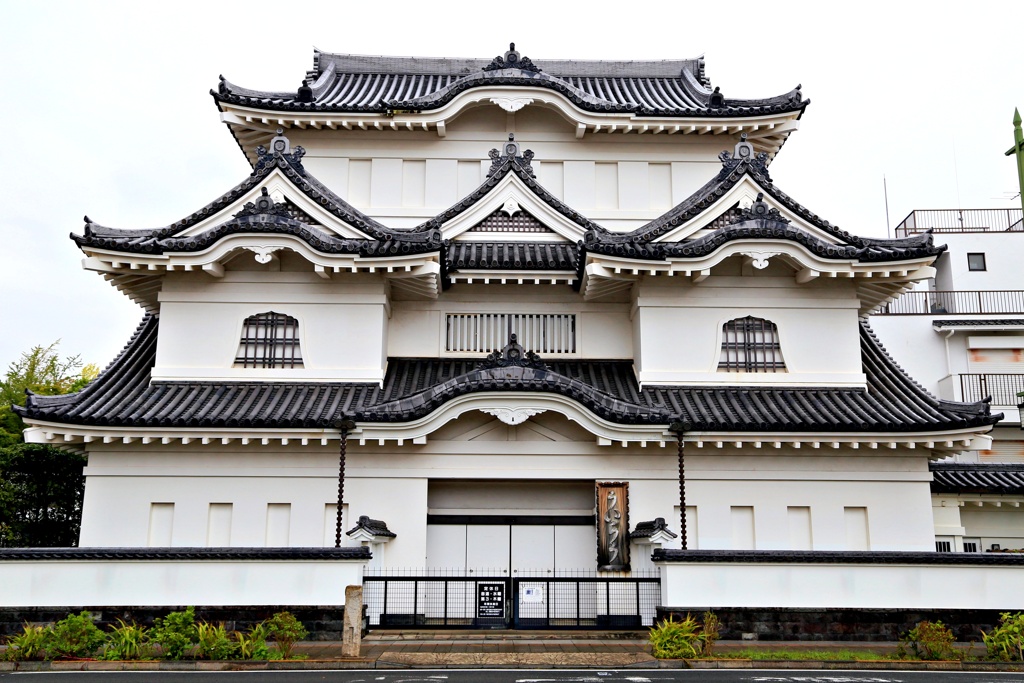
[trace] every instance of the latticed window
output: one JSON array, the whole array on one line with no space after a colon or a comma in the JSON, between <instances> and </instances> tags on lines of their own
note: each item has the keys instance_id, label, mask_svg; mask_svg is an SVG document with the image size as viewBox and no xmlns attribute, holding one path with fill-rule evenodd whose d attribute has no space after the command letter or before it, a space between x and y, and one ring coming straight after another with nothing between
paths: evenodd
<instances>
[{"instance_id":1,"label":"latticed window","mask_svg":"<svg viewBox=\"0 0 1024 683\"><path fill-rule=\"evenodd\" d=\"M235 367L254 368L296 368L303 367L300 350L298 321L294 317L274 312L267 312L251 316L245 319L239 347L235 361Z\"/></svg>"},{"instance_id":2,"label":"latticed window","mask_svg":"<svg viewBox=\"0 0 1024 683\"><path fill-rule=\"evenodd\" d=\"M718 370L734 372L785 372L786 368L783 360L777 327L769 320L749 316L726 322L723 326L721 354Z\"/></svg>"}]
</instances>

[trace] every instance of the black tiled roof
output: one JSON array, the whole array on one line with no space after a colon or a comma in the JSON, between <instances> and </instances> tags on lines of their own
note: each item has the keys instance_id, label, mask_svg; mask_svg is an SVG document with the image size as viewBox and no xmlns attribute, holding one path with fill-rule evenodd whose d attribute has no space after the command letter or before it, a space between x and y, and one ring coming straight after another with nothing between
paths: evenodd
<instances>
[{"instance_id":1,"label":"black tiled roof","mask_svg":"<svg viewBox=\"0 0 1024 683\"><path fill-rule=\"evenodd\" d=\"M1012 494L1019 495L1024 494L1024 464L975 464L953 463L931 463L930 468L934 477L931 486L932 493L945 493Z\"/></svg>"},{"instance_id":2,"label":"black tiled roof","mask_svg":"<svg viewBox=\"0 0 1024 683\"><path fill-rule=\"evenodd\" d=\"M673 563L741 563L764 564L790 563L801 564L881 564L942 565L1013 566L1024 568L1024 554L1002 553L962 553L883 551L808 551L786 550L773 551L765 550L705 550L655 549L652 555L652 560Z\"/></svg>"},{"instance_id":3,"label":"black tiled roof","mask_svg":"<svg viewBox=\"0 0 1024 683\"><path fill-rule=\"evenodd\" d=\"M495 68L507 65L503 59L440 59L363 56L316 52L314 67L306 76L308 92L266 92L242 88L222 79L217 90L211 92L216 101L274 110L314 112L387 112L397 110L433 110L445 105L461 92L479 86L529 86L559 91L584 111L633 113L643 116L743 117L788 112L801 112L810 102L803 99L799 86L785 94L763 99L731 99L713 92L705 76L703 59L653 62L573 61L550 60L534 63L524 57L513 68Z\"/></svg>"},{"instance_id":4,"label":"black tiled roof","mask_svg":"<svg viewBox=\"0 0 1024 683\"><path fill-rule=\"evenodd\" d=\"M613 233L602 228L588 231L585 237L585 248L591 252L632 258L651 259L701 257L711 253L727 242L742 239L779 239L796 242L823 258L884 262L939 255L947 247L934 245L931 232L927 232L903 239L878 239L857 236L840 229L805 208L775 186L768 172L766 155L762 153L744 158L737 158L727 151L719 155L724 165L717 175L692 195L659 217L628 233ZM655 242L659 238L693 219L715 204L745 176L750 176L762 190L779 204L835 239L835 244L792 226L775 211L770 211L760 199L753 208L741 211L734 206L730 211L733 220L726 224L716 222L710 226L710 232L700 237L673 242Z\"/></svg>"},{"instance_id":5,"label":"black tiled roof","mask_svg":"<svg viewBox=\"0 0 1024 683\"><path fill-rule=\"evenodd\" d=\"M449 272L464 269L540 270L577 270L579 251L577 245L570 243L534 242L480 242L452 241L447 248L447 260Z\"/></svg>"},{"instance_id":6,"label":"black tiled roof","mask_svg":"<svg viewBox=\"0 0 1024 683\"><path fill-rule=\"evenodd\" d=\"M236 233L265 233L290 234L300 237L315 249L328 253L358 253L366 255L383 255L440 250L440 234L429 230L414 231L392 230L359 211L335 194L305 170L301 162L304 152L298 146L294 152L286 153L262 151L251 175L243 182L198 211L166 227L149 230L126 230L103 227L86 218L84 235L70 235L79 246L146 254L161 254L167 252L191 252L203 250L225 235ZM302 221L304 215L293 206L276 204L265 195L222 224L196 235L182 236L183 232L235 202L255 187L274 169L279 169L290 180L294 187L331 214L367 235L371 239L344 239Z\"/></svg>"},{"instance_id":7,"label":"black tiled roof","mask_svg":"<svg viewBox=\"0 0 1024 683\"><path fill-rule=\"evenodd\" d=\"M350 536L360 530L365 530L374 536L390 538L397 538L396 534L388 529L387 524L381 520L372 519L367 516L360 516L355 527L351 528L346 534Z\"/></svg>"},{"instance_id":8,"label":"black tiled roof","mask_svg":"<svg viewBox=\"0 0 1024 683\"><path fill-rule=\"evenodd\" d=\"M677 534L668 529L667 523L664 518L656 518L655 520L642 522L637 523L636 527L630 534L630 539L636 539L649 538L659 531L664 533L671 538L678 538Z\"/></svg>"},{"instance_id":9,"label":"black tiled roof","mask_svg":"<svg viewBox=\"0 0 1024 683\"><path fill-rule=\"evenodd\" d=\"M111 560L136 561L140 560L189 561L216 561L220 560L251 561L366 560L372 557L368 547L329 548L325 547L279 547L257 548L229 547L129 547L125 548L111 547L77 547L73 548L0 548L0 561L82 561Z\"/></svg>"},{"instance_id":10,"label":"black tiled roof","mask_svg":"<svg viewBox=\"0 0 1024 683\"><path fill-rule=\"evenodd\" d=\"M470 359L390 358L383 387L373 383L151 381L158 328L157 317L148 315L120 356L79 394L53 397L30 395L25 408L16 408L26 418L49 422L126 427L209 428L330 428L342 412L358 422L405 422L419 419L456 397L479 392L523 391L559 394L574 399L601 418L620 424L667 424L680 420L696 431L795 432L877 432L937 431L994 425L1003 416L990 414L988 403L964 404L937 400L909 378L885 352L865 322L861 328L861 348L868 389L810 387L647 386L640 390L630 360L551 361L505 367Z\"/></svg>"}]
</instances>

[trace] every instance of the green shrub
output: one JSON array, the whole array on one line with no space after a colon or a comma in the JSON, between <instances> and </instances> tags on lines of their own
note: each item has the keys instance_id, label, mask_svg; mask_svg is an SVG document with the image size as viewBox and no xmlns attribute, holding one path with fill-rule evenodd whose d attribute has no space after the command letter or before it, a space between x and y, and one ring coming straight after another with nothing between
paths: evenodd
<instances>
[{"instance_id":1,"label":"green shrub","mask_svg":"<svg viewBox=\"0 0 1024 683\"><path fill-rule=\"evenodd\" d=\"M236 651L236 644L229 636L223 623L215 625L201 621L196 627L197 642L196 655L197 659L224 660L232 658Z\"/></svg>"},{"instance_id":2,"label":"green shrub","mask_svg":"<svg viewBox=\"0 0 1024 683\"><path fill-rule=\"evenodd\" d=\"M118 618L119 625L107 633L102 655L102 659L120 661L144 659L151 657L150 634L147 628L133 623L129 624Z\"/></svg>"},{"instance_id":3,"label":"green shrub","mask_svg":"<svg viewBox=\"0 0 1024 683\"><path fill-rule=\"evenodd\" d=\"M274 614L266 623L270 636L276 641L278 650L282 659L291 659L291 652L295 642L307 637L308 632L297 618L288 611Z\"/></svg>"},{"instance_id":4,"label":"green shrub","mask_svg":"<svg viewBox=\"0 0 1024 683\"><path fill-rule=\"evenodd\" d=\"M103 632L94 624L90 615L87 611L83 611L77 615L72 614L52 626L48 631L44 647L49 657L54 659L67 658L84 658L91 657L103 643L105 638Z\"/></svg>"},{"instance_id":5,"label":"green shrub","mask_svg":"<svg viewBox=\"0 0 1024 683\"><path fill-rule=\"evenodd\" d=\"M703 648L702 655L708 657L712 657L715 644L720 636L720 631L721 623L718 617L711 611L707 611L703 614L702 621L702 636Z\"/></svg>"},{"instance_id":6,"label":"green shrub","mask_svg":"<svg viewBox=\"0 0 1024 683\"><path fill-rule=\"evenodd\" d=\"M1004 612L1000 616L1000 625L988 633L982 632L983 640L986 646L988 658L1006 661L1024 661L1024 613L1019 612L1014 614Z\"/></svg>"},{"instance_id":7,"label":"green shrub","mask_svg":"<svg viewBox=\"0 0 1024 683\"><path fill-rule=\"evenodd\" d=\"M897 652L902 656L906 656L908 647L913 656L923 660L947 660L959 658L952 646L955 640L952 631L940 621L932 622L922 620L901 639Z\"/></svg>"},{"instance_id":8,"label":"green shrub","mask_svg":"<svg viewBox=\"0 0 1024 683\"><path fill-rule=\"evenodd\" d=\"M235 632L236 644L236 654L240 659L255 660L266 660L271 659L271 653L266 642L269 635L269 629L264 621L251 627L247 633Z\"/></svg>"},{"instance_id":9,"label":"green shrub","mask_svg":"<svg viewBox=\"0 0 1024 683\"><path fill-rule=\"evenodd\" d=\"M185 611L169 613L166 617L156 619L152 630L150 634L152 642L160 646L162 657L169 659L181 659L188 655L197 641L197 633L194 607L189 606Z\"/></svg>"},{"instance_id":10,"label":"green shrub","mask_svg":"<svg viewBox=\"0 0 1024 683\"><path fill-rule=\"evenodd\" d=\"M678 621L671 617L658 623L651 631L650 638L653 654L657 659L688 659L695 658L701 655L703 648L700 625L696 619L688 614L684 620Z\"/></svg>"},{"instance_id":11,"label":"green shrub","mask_svg":"<svg viewBox=\"0 0 1024 683\"><path fill-rule=\"evenodd\" d=\"M8 639L5 657L11 661L40 660L45 658L45 647L49 631L47 627L32 625L25 623L23 627L23 633L12 636Z\"/></svg>"}]
</instances>

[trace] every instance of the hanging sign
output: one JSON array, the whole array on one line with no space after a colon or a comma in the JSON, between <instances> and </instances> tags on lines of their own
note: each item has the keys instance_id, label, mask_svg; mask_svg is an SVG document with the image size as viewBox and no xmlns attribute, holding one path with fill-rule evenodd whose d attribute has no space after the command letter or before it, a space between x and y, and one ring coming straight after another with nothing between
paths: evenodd
<instances>
[{"instance_id":1,"label":"hanging sign","mask_svg":"<svg viewBox=\"0 0 1024 683\"><path fill-rule=\"evenodd\" d=\"M481 582L477 584L477 618L504 618L505 614L505 582Z\"/></svg>"},{"instance_id":2,"label":"hanging sign","mask_svg":"<svg viewBox=\"0 0 1024 683\"><path fill-rule=\"evenodd\" d=\"M599 482L596 484L597 534L598 557L597 562L599 571L629 571L628 482Z\"/></svg>"}]
</instances>

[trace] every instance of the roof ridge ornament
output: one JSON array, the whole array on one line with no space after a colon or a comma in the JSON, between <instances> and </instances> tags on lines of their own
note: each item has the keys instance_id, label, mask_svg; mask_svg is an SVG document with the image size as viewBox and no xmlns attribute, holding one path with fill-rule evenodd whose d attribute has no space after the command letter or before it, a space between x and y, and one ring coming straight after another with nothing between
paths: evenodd
<instances>
[{"instance_id":1,"label":"roof ridge ornament","mask_svg":"<svg viewBox=\"0 0 1024 683\"><path fill-rule=\"evenodd\" d=\"M528 149L520 152L520 144L516 142L514 133L509 133L508 141L503 146L500 151L496 148L489 150L489 156L493 162L485 177L492 177L505 163L513 163L525 171L532 177L536 177L532 164L534 152Z\"/></svg>"},{"instance_id":2,"label":"roof ridge ornament","mask_svg":"<svg viewBox=\"0 0 1024 683\"><path fill-rule=\"evenodd\" d=\"M269 195L268 189L265 186L261 191L261 195L253 202L247 202L239 212L232 216L237 218L262 215L275 216L279 216L287 218L291 217L288 207L284 202L278 203Z\"/></svg>"},{"instance_id":3,"label":"roof ridge ornament","mask_svg":"<svg viewBox=\"0 0 1024 683\"><path fill-rule=\"evenodd\" d=\"M739 211L739 219L737 222L741 221L761 219L770 220L775 222L789 224L790 220L782 216L778 208L771 207L767 203L763 201L764 193L759 192L755 201L751 206L744 208Z\"/></svg>"},{"instance_id":4,"label":"roof ridge ornament","mask_svg":"<svg viewBox=\"0 0 1024 683\"><path fill-rule=\"evenodd\" d=\"M723 173L730 173L742 164L747 163L756 171L765 176L767 180L771 182L767 167L768 159L768 154L764 152L756 153L752 144L748 142L746 133L741 133L740 141L736 144L732 153L727 150L720 152L719 157L723 164Z\"/></svg>"},{"instance_id":5,"label":"roof ridge ornament","mask_svg":"<svg viewBox=\"0 0 1024 683\"><path fill-rule=\"evenodd\" d=\"M515 333L510 333L509 342L499 351L495 351L490 354L477 366L478 370L508 367L526 367L541 370L547 370L547 366L535 352L525 350L523 346L519 344Z\"/></svg>"},{"instance_id":6,"label":"roof ridge ornament","mask_svg":"<svg viewBox=\"0 0 1024 683\"><path fill-rule=\"evenodd\" d=\"M269 149L261 145L256 147L257 161L252 175L255 175L266 169L275 165L275 155L279 154L294 167L301 175L305 176L305 171L301 161L305 154L304 147L298 145L292 148L290 141L284 134L284 128L278 127L276 136L269 142Z\"/></svg>"},{"instance_id":7,"label":"roof ridge ornament","mask_svg":"<svg viewBox=\"0 0 1024 683\"><path fill-rule=\"evenodd\" d=\"M521 56L519 52L515 50L515 43L513 42L503 56L497 56L487 65L483 67L483 71L491 71L507 69L516 69L536 73L540 73L542 70L534 64L530 58Z\"/></svg>"}]
</instances>

